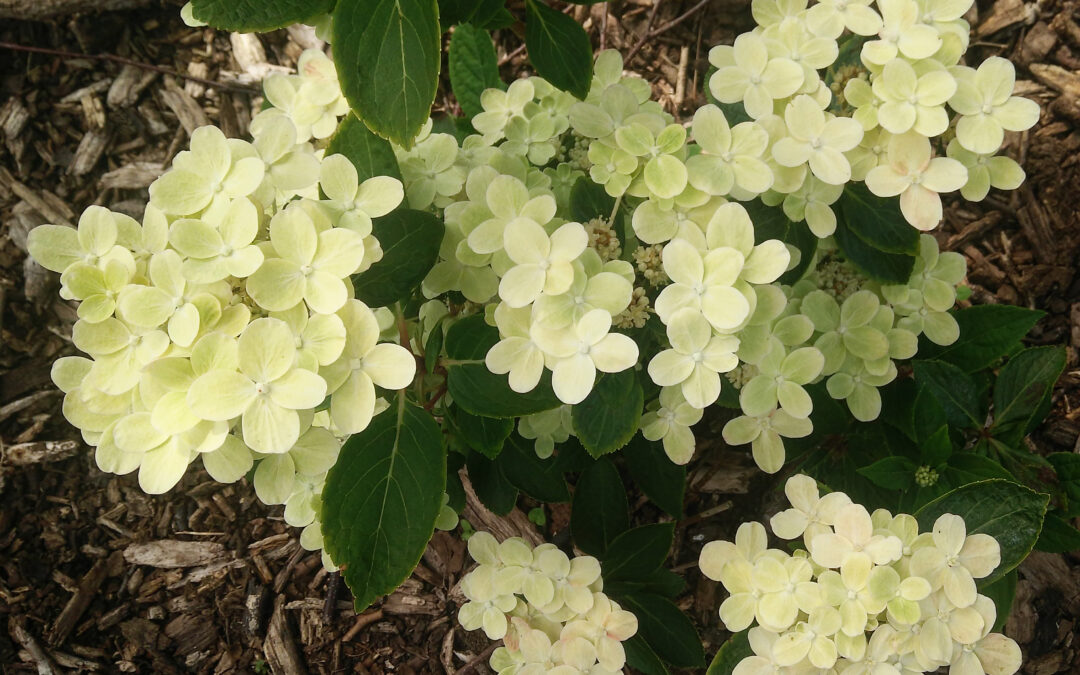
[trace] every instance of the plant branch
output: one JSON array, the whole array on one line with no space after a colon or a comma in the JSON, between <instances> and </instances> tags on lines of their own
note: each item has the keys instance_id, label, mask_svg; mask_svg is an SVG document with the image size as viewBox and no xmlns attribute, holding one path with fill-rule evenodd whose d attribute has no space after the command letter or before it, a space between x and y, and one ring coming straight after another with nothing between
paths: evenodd
<instances>
[{"instance_id":1,"label":"plant branch","mask_svg":"<svg viewBox=\"0 0 1080 675\"><path fill-rule=\"evenodd\" d=\"M256 94L260 91L257 88L236 84L230 84L206 79L176 71L165 67L145 63L112 54L86 54L0 41L0 49L43 54L71 59L91 59L108 61L161 73L200 83L210 87L249 94Z\"/></svg>"}]
</instances>

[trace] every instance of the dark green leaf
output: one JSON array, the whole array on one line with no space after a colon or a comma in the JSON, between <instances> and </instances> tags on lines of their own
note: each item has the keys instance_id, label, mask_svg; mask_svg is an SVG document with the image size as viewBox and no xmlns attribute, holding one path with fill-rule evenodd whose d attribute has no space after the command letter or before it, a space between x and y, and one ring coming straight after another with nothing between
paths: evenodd
<instances>
[{"instance_id":1,"label":"dark green leaf","mask_svg":"<svg viewBox=\"0 0 1080 675\"><path fill-rule=\"evenodd\" d=\"M378 240L383 250L383 257L364 272L353 277L353 283L356 297L372 307L382 307L407 298L427 274L436 261L444 229L443 223L435 216L427 212L408 209L399 209L373 221L373 234Z\"/></svg>"},{"instance_id":2,"label":"dark green leaf","mask_svg":"<svg viewBox=\"0 0 1080 675\"><path fill-rule=\"evenodd\" d=\"M453 25L467 23L483 29L492 30L509 26L515 21L504 6L506 0L439 0L440 20L443 26L444 31Z\"/></svg>"},{"instance_id":3,"label":"dark green leaf","mask_svg":"<svg viewBox=\"0 0 1080 675\"><path fill-rule=\"evenodd\" d=\"M296 23L304 23L333 9L336 0L192 0L192 13L195 18L219 29L240 32L268 32Z\"/></svg>"},{"instance_id":4,"label":"dark green leaf","mask_svg":"<svg viewBox=\"0 0 1080 675\"><path fill-rule=\"evenodd\" d=\"M662 566L668 555L674 535L674 523L669 522L644 525L628 530L617 536L610 544L601 561L605 583L610 581L641 580L657 570Z\"/></svg>"},{"instance_id":5,"label":"dark green leaf","mask_svg":"<svg viewBox=\"0 0 1080 675\"><path fill-rule=\"evenodd\" d=\"M1007 444L1018 444L1022 438L1032 431L1045 415L1053 387L1066 365L1066 355L1064 346L1047 346L1027 349L1012 357L1000 371L994 387L994 421L990 431L994 436Z\"/></svg>"},{"instance_id":6,"label":"dark green leaf","mask_svg":"<svg viewBox=\"0 0 1080 675\"><path fill-rule=\"evenodd\" d=\"M646 675L671 675L669 671L662 661L641 636L636 634L622 643L625 651L627 665Z\"/></svg>"},{"instance_id":7,"label":"dark green leaf","mask_svg":"<svg viewBox=\"0 0 1080 675\"><path fill-rule=\"evenodd\" d=\"M498 463L474 452L469 454L466 460L466 464L469 478L481 502L496 515L505 516L515 507L518 494L517 488L512 485L503 474L501 467Z\"/></svg>"},{"instance_id":8,"label":"dark green leaf","mask_svg":"<svg viewBox=\"0 0 1080 675\"><path fill-rule=\"evenodd\" d=\"M814 261L818 243L818 239L804 222L793 223L779 206L767 206L758 199L743 204L747 211L754 225L755 243L759 244L770 239L776 239L795 247L801 252L799 263L780 277L779 282L786 284L792 284L803 276Z\"/></svg>"},{"instance_id":9,"label":"dark green leaf","mask_svg":"<svg viewBox=\"0 0 1080 675\"><path fill-rule=\"evenodd\" d=\"M431 331L424 346L424 361L425 371L429 374L433 373L436 365L441 354L445 336L445 332L441 320Z\"/></svg>"},{"instance_id":10,"label":"dark green leaf","mask_svg":"<svg viewBox=\"0 0 1080 675\"><path fill-rule=\"evenodd\" d=\"M400 169L395 155L389 142L372 133L354 114L348 114L335 131L326 150L326 155L341 154L348 158L357 170L360 183L374 176L388 176L401 179Z\"/></svg>"},{"instance_id":11,"label":"dark green leaf","mask_svg":"<svg viewBox=\"0 0 1080 675\"><path fill-rule=\"evenodd\" d=\"M907 222L900 210L898 199L877 197L866 188L864 183L849 183L833 208L837 211L838 219L842 219L850 231L871 247L884 252L900 254L917 255L919 247L919 232Z\"/></svg>"},{"instance_id":12,"label":"dark green leaf","mask_svg":"<svg viewBox=\"0 0 1080 675\"><path fill-rule=\"evenodd\" d=\"M953 451L953 445L948 426L944 424L928 438L919 444L920 462L925 465L932 467L936 467L949 459Z\"/></svg>"},{"instance_id":13,"label":"dark green leaf","mask_svg":"<svg viewBox=\"0 0 1080 675\"><path fill-rule=\"evenodd\" d=\"M554 458L543 460L536 455L531 441L526 441L514 434L507 441L497 461L506 479L525 494L539 501L549 503L566 502L570 500L569 492L562 473L559 469Z\"/></svg>"},{"instance_id":14,"label":"dark green leaf","mask_svg":"<svg viewBox=\"0 0 1080 675\"><path fill-rule=\"evenodd\" d=\"M935 395L945 412L950 425L970 429L982 429L986 418L986 402L979 397L978 386L972 378L957 367L947 362L930 360L916 360L913 365L916 382Z\"/></svg>"},{"instance_id":15,"label":"dark green leaf","mask_svg":"<svg viewBox=\"0 0 1080 675\"><path fill-rule=\"evenodd\" d=\"M989 367L999 359L1019 348L1021 340L1045 313L1041 311L1006 305L978 305L954 311L954 316L960 328L960 336L956 343L946 347L941 347L924 340L920 341L919 351L920 357L937 359L951 363L969 373Z\"/></svg>"},{"instance_id":16,"label":"dark green leaf","mask_svg":"<svg viewBox=\"0 0 1080 675\"><path fill-rule=\"evenodd\" d=\"M626 445L638 430L644 402L644 393L632 368L620 372L604 374L599 378L590 394L571 410L575 434L592 456L597 457L613 452Z\"/></svg>"},{"instance_id":17,"label":"dark green leaf","mask_svg":"<svg viewBox=\"0 0 1080 675\"><path fill-rule=\"evenodd\" d=\"M333 17L334 56L343 93L351 106L372 131L408 149L427 120L437 90L441 61L441 33L436 0L338 0Z\"/></svg>"},{"instance_id":18,"label":"dark green leaf","mask_svg":"<svg viewBox=\"0 0 1080 675\"><path fill-rule=\"evenodd\" d=\"M513 431L513 420L505 418L499 419L474 415L455 406L453 420L457 428L467 445L491 459L498 457L504 446L505 441Z\"/></svg>"},{"instance_id":19,"label":"dark green leaf","mask_svg":"<svg viewBox=\"0 0 1080 675\"><path fill-rule=\"evenodd\" d=\"M890 490L899 490L908 489L914 485L914 473L917 468L914 462L905 457L895 456L889 456L867 466L859 468L858 472L880 487Z\"/></svg>"},{"instance_id":20,"label":"dark green leaf","mask_svg":"<svg viewBox=\"0 0 1080 675\"><path fill-rule=\"evenodd\" d=\"M981 586L989 585L1015 568L1031 551L1039 537L1049 497L1004 479L992 479L969 484L951 491L926 505L915 513L922 531L930 531L939 516L948 512L964 518L968 534L985 533L997 539L1001 549L1001 563L993 573L979 582Z\"/></svg>"},{"instance_id":21,"label":"dark green leaf","mask_svg":"<svg viewBox=\"0 0 1080 675\"><path fill-rule=\"evenodd\" d=\"M326 551L341 568L346 582L353 594L357 611L369 606L376 598L392 591L412 573L432 535L446 483L446 463L441 432L429 413L399 397L397 407L375 417L365 430L350 437L343 447L337 462L328 473L322 496L322 529Z\"/></svg>"},{"instance_id":22,"label":"dark green leaf","mask_svg":"<svg viewBox=\"0 0 1080 675\"><path fill-rule=\"evenodd\" d=\"M526 22L525 41L530 61L538 73L556 87L567 91L580 99L585 99L591 84L593 69L592 49L587 35L581 25L572 18L546 5L540 0L526 0Z\"/></svg>"},{"instance_id":23,"label":"dark green leaf","mask_svg":"<svg viewBox=\"0 0 1080 675\"><path fill-rule=\"evenodd\" d=\"M1064 493L1066 515L1070 517L1080 516L1080 454L1066 452L1049 454L1046 458L1056 472L1060 490Z\"/></svg>"},{"instance_id":24,"label":"dark green leaf","mask_svg":"<svg viewBox=\"0 0 1080 675\"><path fill-rule=\"evenodd\" d=\"M844 256L861 271L876 280L887 283L907 283L914 267L915 256L884 251L863 240L848 224L843 217L838 217L835 238L837 245Z\"/></svg>"},{"instance_id":25,"label":"dark green leaf","mask_svg":"<svg viewBox=\"0 0 1080 675\"><path fill-rule=\"evenodd\" d=\"M960 485L986 479L997 478L1009 480L1015 480L1012 474L998 463L989 457L971 452L959 452L950 457L946 466L948 474L955 484Z\"/></svg>"},{"instance_id":26,"label":"dark green leaf","mask_svg":"<svg viewBox=\"0 0 1080 675\"><path fill-rule=\"evenodd\" d=\"M642 579L636 580L616 581L609 583L605 580L604 590L611 596L624 595L635 593L648 593L660 595L671 599L675 598L685 590L686 584L682 576L667 569L661 568L654 571Z\"/></svg>"},{"instance_id":27,"label":"dark green leaf","mask_svg":"<svg viewBox=\"0 0 1080 675\"><path fill-rule=\"evenodd\" d=\"M1013 570L998 580L979 589L981 593L993 600L997 611L996 619L991 631L1000 632L1007 620L1015 597L1017 578L1017 571Z\"/></svg>"},{"instance_id":28,"label":"dark green leaf","mask_svg":"<svg viewBox=\"0 0 1080 675\"><path fill-rule=\"evenodd\" d=\"M484 29L475 27L467 23L462 23L455 28L449 46L448 62L451 87L466 117L470 119L483 111L479 97L485 89L492 88L504 89L505 85L500 78L497 64L496 53L489 33Z\"/></svg>"},{"instance_id":29,"label":"dark green leaf","mask_svg":"<svg viewBox=\"0 0 1080 675\"><path fill-rule=\"evenodd\" d=\"M511 390L506 376L491 373L483 362L486 353L499 339L497 329L487 325L481 315L474 315L456 322L448 330L445 343L448 358L459 361L473 361L469 363L451 363L448 368L447 384L449 392L457 405L475 415L499 418L515 417L544 411L563 405L550 388L550 373L546 372L537 387L531 391L523 394Z\"/></svg>"},{"instance_id":30,"label":"dark green leaf","mask_svg":"<svg viewBox=\"0 0 1080 675\"><path fill-rule=\"evenodd\" d=\"M571 529L575 543L585 553L601 558L610 544L621 533L629 529L629 514L625 487L614 464L608 458L602 458L581 474L575 487L571 516Z\"/></svg>"},{"instance_id":31,"label":"dark green leaf","mask_svg":"<svg viewBox=\"0 0 1080 675\"><path fill-rule=\"evenodd\" d=\"M447 482L445 490L449 497L448 505L455 510L459 514L464 508L466 497L462 481L458 471L465 466L465 457L461 454L457 452L447 452Z\"/></svg>"},{"instance_id":32,"label":"dark green leaf","mask_svg":"<svg viewBox=\"0 0 1080 675\"><path fill-rule=\"evenodd\" d=\"M642 593L628 595L616 598L622 605L637 616L639 625L639 633L660 658L672 666L683 668L703 668L705 664L705 657L699 636L691 621L671 600L655 594Z\"/></svg>"},{"instance_id":33,"label":"dark green leaf","mask_svg":"<svg viewBox=\"0 0 1080 675\"><path fill-rule=\"evenodd\" d=\"M1075 527L1057 511L1052 511L1047 514L1043 524L1043 528L1035 547L1039 551L1054 553L1063 553L1075 551L1080 551L1080 531Z\"/></svg>"},{"instance_id":34,"label":"dark green leaf","mask_svg":"<svg viewBox=\"0 0 1080 675\"><path fill-rule=\"evenodd\" d=\"M708 668L706 675L731 675L735 667L745 658L754 655L749 643L748 631L744 630L731 636L720 648Z\"/></svg>"},{"instance_id":35,"label":"dark green leaf","mask_svg":"<svg viewBox=\"0 0 1080 675\"><path fill-rule=\"evenodd\" d=\"M683 499L686 480L686 470L684 466L676 465L666 456L660 443L649 441L637 434L623 450L622 454L626 462L626 466L631 477L644 494L658 506L673 517L680 518L683 513Z\"/></svg>"}]
</instances>

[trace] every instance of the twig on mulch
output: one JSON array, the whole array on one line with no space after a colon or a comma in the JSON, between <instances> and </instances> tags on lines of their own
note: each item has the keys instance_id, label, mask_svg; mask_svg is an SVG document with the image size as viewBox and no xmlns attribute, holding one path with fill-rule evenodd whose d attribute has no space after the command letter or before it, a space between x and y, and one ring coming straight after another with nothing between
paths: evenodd
<instances>
[{"instance_id":1,"label":"twig on mulch","mask_svg":"<svg viewBox=\"0 0 1080 675\"><path fill-rule=\"evenodd\" d=\"M169 68L141 62L111 54L87 54L41 47L37 47L0 41L0 49L38 53L72 59L87 59L104 60L170 75L212 87L243 93L252 94L259 93L258 88L241 85L219 82L176 71Z\"/></svg>"}]
</instances>

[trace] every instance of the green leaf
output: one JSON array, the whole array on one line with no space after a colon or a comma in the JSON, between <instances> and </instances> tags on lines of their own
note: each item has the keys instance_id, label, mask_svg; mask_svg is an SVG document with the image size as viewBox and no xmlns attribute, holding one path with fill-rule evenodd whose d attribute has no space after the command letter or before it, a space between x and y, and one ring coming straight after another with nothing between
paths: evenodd
<instances>
[{"instance_id":1,"label":"green leaf","mask_svg":"<svg viewBox=\"0 0 1080 675\"><path fill-rule=\"evenodd\" d=\"M670 665L681 668L703 668L705 664L705 657L700 638L692 622L672 601L657 594L635 593L616 598L622 605L637 616L639 625L639 633L658 656Z\"/></svg>"},{"instance_id":2,"label":"green leaf","mask_svg":"<svg viewBox=\"0 0 1080 675\"><path fill-rule=\"evenodd\" d=\"M601 558L610 544L620 534L629 529L629 512L625 487L614 464L608 458L602 458L582 472L575 487L571 513L571 531L576 545L585 553Z\"/></svg>"},{"instance_id":3,"label":"green leaf","mask_svg":"<svg viewBox=\"0 0 1080 675\"><path fill-rule=\"evenodd\" d=\"M219 29L240 32L266 32L282 28L295 23L304 23L333 9L336 0L192 0L192 13L195 18Z\"/></svg>"},{"instance_id":4,"label":"green leaf","mask_svg":"<svg viewBox=\"0 0 1080 675\"><path fill-rule=\"evenodd\" d=\"M378 240L383 250L383 257L364 272L352 278L356 297L372 307L382 307L407 298L418 286L436 262L444 228L443 223L435 216L427 212L409 209L399 209L373 221L373 234Z\"/></svg>"},{"instance_id":5,"label":"green leaf","mask_svg":"<svg viewBox=\"0 0 1080 675\"><path fill-rule=\"evenodd\" d=\"M947 424L942 424L930 437L919 443L920 459L922 463L931 467L935 467L948 460L953 453L953 445Z\"/></svg>"},{"instance_id":6,"label":"green leaf","mask_svg":"<svg viewBox=\"0 0 1080 675\"><path fill-rule=\"evenodd\" d=\"M425 371L429 374L433 373L441 354L445 337L445 333L441 320L431 331L424 346L424 363Z\"/></svg>"},{"instance_id":7,"label":"green leaf","mask_svg":"<svg viewBox=\"0 0 1080 675\"><path fill-rule=\"evenodd\" d=\"M899 208L899 200L895 198L881 198L871 193L863 183L849 183L834 207L850 231L871 247L884 252L900 254L917 255L919 251L919 232L907 222Z\"/></svg>"},{"instance_id":8,"label":"green leaf","mask_svg":"<svg viewBox=\"0 0 1080 675\"><path fill-rule=\"evenodd\" d=\"M981 480L997 478L1016 481L1014 476L1000 464L989 457L971 452L959 452L950 457L945 468L949 477L958 485L975 482Z\"/></svg>"},{"instance_id":9,"label":"green leaf","mask_svg":"<svg viewBox=\"0 0 1080 675\"><path fill-rule=\"evenodd\" d=\"M623 450L622 454L625 459L627 469L632 479L646 496L671 516L679 519L683 514L683 502L686 479L686 467L674 464L666 455L659 442L651 442L637 434Z\"/></svg>"},{"instance_id":10,"label":"green leaf","mask_svg":"<svg viewBox=\"0 0 1080 675\"><path fill-rule=\"evenodd\" d=\"M1080 531L1061 515L1061 511L1052 511L1046 515L1040 535L1035 547L1039 551L1054 553L1065 553L1075 551L1080 551Z\"/></svg>"},{"instance_id":11,"label":"green leaf","mask_svg":"<svg viewBox=\"0 0 1080 675\"><path fill-rule=\"evenodd\" d=\"M989 367L1002 357L1019 349L1021 340L1045 313L1041 311L1006 305L978 305L954 311L953 315L959 325L960 337L953 345L942 347L933 344L926 340L920 340L919 353L921 357L946 361L969 373Z\"/></svg>"},{"instance_id":12,"label":"green leaf","mask_svg":"<svg viewBox=\"0 0 1080 675\"><path fill-rule=\"evenodd\" d=\"M412 573L433 533L446 483L446 463L441 431L427 411L405 401L402 395L396 407L375 417L365 430L350 437L343 447L337 462L329 471L322 495L322 528L326 551L341 568L345 580L353 594L357 612L364 609L380 596L392 591Z\"/></svg>"},{"instance_id":13,"label":"green leaf","mask_svg":"<svg viewBox=\"0 0 1080 675\"><path fill-rule=\"evenodd\" d=\"M338 0L333 17L333 40L336 63L342 90L351 107L373 132L408 149L428 118L438 85L441 60L441 33L436 0Z\"/></svg>"},{"instance_id":14,"label":"green leaf","mask_svg":"<svg viewBox=\"0 0 1080 675\"><path fill-rule=\"evenodd\" d=\"M645 525L628 530L617 536L608 547L601 561L605 583L626 580L643 580L662 566L668 555L674 537L674 522Z\"/></svg>"},{"instance_id":15,"label":"green leaf","mask_svg":"<svg viewBox=\"0 0 1080 675\"><path fill-rule=\"evenodd\" d=\"M570 500L570 495L562 473L559 469L554 458L543 460L538 457L533 449L531 441L526 441L515 435L509 438L497 460L503 474L509 482L525 494L538 501L550 503L566 502Z\"/></svg>"},{"instance_id":16,"label":"green leaf","mask_svg":"<svg viewBox=\"0 0 1080 675\"><path fill-rule=\"evenodd\" d=\"M670 672L656 653L638 633L623 642L627 665L645 675L670 675Z\"/></svg>"},{"instance_id":17,"label":"green leaf","mask_svg":"<svg viewBox=\"0 0 1080 675\"><path fill-rule=\"evenodd\" d=\"M341 154L348 158L357 170L360 183L374 176L388 176L401 179L400 169L395 155L389 142L372 133L356 115L350 114L343 119L332 137L326 151L326 155Z\"/></svg>"},{"instance_id":18,"label":"green leaf","mask_svg":"<svg viewBox=\"0 0 1080 675\"><path fill-rule=\"evenodd\" d=\"M464 508L466 499L465 493L459 470L463 468L465 464L465 456L458 452L448 452L446 469L447 473L447 481L445 491L449 497L449 501L448 505L460 514Z\"/></svg>"},{"instance_id":19,"label":"green leaf","mask_svg":"<svg viewBox=\"0 0 1080 675\"><path fill-rule=\"evenodd\" d=\"M917 360L912 363L917 384L926 387L937 399L946 413L949 424L961 428L982 429L986 418L986 404L979 396L977 383L968 375L957 367L947 362L930 360Z\"/></svg>"},{"instance_id":20,"label":"green leaf","mask_svg":"<svg viewBox=\"0 0 1080 675\"><path fill-rule=\"evenodd\" d=\"M583 100L589 92L593 71L593 57L589 39L583 28L572 18L546 5L540 0L526 0L526 16L525 41L529 59L539 75L555 86L568 92Z\"/></svg>"},{"instance_id":21,"label":"green leaf","mask_svg":"<svg viewBox=\"0 0 1080 675\"><path fill-rule=\"evenodd\" d=\"M1063 492L1066 503L1065 514L1070 517L1080 516L1080 454L1068 452L1052 453L1046 458L1053 468L1057 475L1059 489Z\"/></svg>"},{"instance_id":22,"label":"green leaf","mask_svg":"<svg viewBox=\"0 0 1080 675\"><path fill-rule=\"evenodd\" d=\"M475 415L498 418L506 418L522 416L556 408L562 404L551 389L550 373L546 371L537 387L526 393L518 393L509 388L507 376L491 373L483 362L486 353L499 339L497 329L486 324L482 315L474 315L456 322L448 329L445 344L447 354L450 359L467 363L449 362L447 380L448 391L457 405Z\"/></svg>"},{"instance_id":23,"label":"green leaf","mask_svg":"<svg viewBox=\"0 0 1080 675\"><path fill-rule=\"evenodd\" d=\"M516 504L519 491L505 477L499 464L485 457L479 453L469 453L466 462L469 478L481 502L490 510L497 515L502 516L509 514Z\"/></svg>"},{"instance_id":24,"label":"green leaf","mask_svg":"<svg viewBox=\"0 0 1080 675\"><path fill-rule=\"evenodd\" d=\"M513 431L513 420L506 418L498 419L474 415L455 406L453 417L453 421L462 438L469 447L491 459L498 457L504 446L505 441Z\"/></svg>"},{"instance_id":25,"label":"green leaf","mask_svg":"<svg viewBox=\"0 0 1080 675\"><path fill-rule=\"evenodd\" d=\"M898 456L890 456L858 469L858 473L866 477L876 485L888 490L899 490L911 488L914 484L914 472L918 467L909 458Z\"/></svg>"},{"instance_id":26,"label":"green leaf","mask_svg":"<svg viewBox=\"0 0 1080 675\"><path fill-rule=\"evenodd\" d=\"M682 576L665 568L659 568L643 578L635 580L614 581L609 584L605 578L604 590L611 596L624 595L635 593L650 593L673 599L677 598L686 588L686 583Z\"/></svg>"},{"instance_id":27,"label":"green leaf","mask_svg":"<svg viewBox=\"0 0 1080 675\"><path fill-rule=\"evenodd\" d=\"M860 270L872 278L885 283L907 283L914 267L915 256L885 251L862 239L852 228L844 217L837 217L837 226L834 237L840 250L846 258Z\"/></svg>"},{"instance_id":28,"label":"green leaf","mask_svg":"<svg viewBox=\"0 0 1080 675\"><path fill-rule=\"evenodd\" d=\"M1001 479L992 479L969 484L953 490L925 505L915 513L922 531L930 531L939 516L948 512L964 518L968 534L983 533L993 536L1001 546L1001 564L991 575L979 581L981 586L986 586L1001 578L1016 567L1030 553L1040 534L1049 499L1047 495L1036 492L1013 482Z\"/></svg>"},{"instance_id":29,"label":"green leaf","mask_svg":"<svg viewBox=\"0 0 1080 675\"><path fill-rule=\"evenodd\" d=\"M706 675L731 675L734 669L743 659L754 655L749 643L747 629L733 635L721 646L708 668Z\"/></svg>"},{"instance_id":30,"label":"green leaf","mask_svg":"<svg viewBox=\"0 0 1080 675\"><path fill-rule=\"evenodd\" d=\"M998 580L980 589L981 593L993 600L996 608L996 619L991 631L999 632L1004 626L1008 618L1015 596L1017 580L1017 571L1013 570Z\"/></svg>"},{"instance_id":31,"label":"green leaf","mask_svg":"<svg viewBox=\"0 0 1080 675\"><path fill-rule=\"evenodd\" d=\"M500 80L495 49L488 31L463 22L454 29L449 47L448 62L451 87L466 117L470 119L483 111L480 100L481 93L488 88L506 89L506 85Z\"/></svg>"},{"instance_id":32,"label":"green leaf","mask_svg":"<svg viewBox=\"0 0 1080 675\"><path fill-rule=\"evenodd\" d=\"M480 28L491 30L508 27L514 23L514 17L505 8L505 0L439 0L440 19L444 31L453 25L467 23Z\"/></svg>"},{"instance_id":33,"label":"green leaf","mask_svg":"<svg viewBox=\"0 0 1080 675\"><path fill-rule=\"evenodd\" d=\"M595 458L615 451L627 444L638 430L644 402L644 393L632 368L620 372L603 374L597 381L591 393L581 402L572 408L572 417L574 432L588 452Z\"/></svg>"},{"instance_id":34,"label":"green leaf","mask_svg":"<svg viewBox=\"0 0 1080 675\"><path fill-rule=\"evenodd\" d=\"M819 240L804 222L795 223L791 221L780 206L767 206L758 199L743 203L754 225L756 245L771 239L777 239L798 249L800 253L800 259L797 265L779 278L780 283L791 284L801 279L814 261Z\"/></svg>"},{"instance_id":35,"label":"green leaf","mask_svg":"<svg viewBox=\"0 0 1080 675\"><path fill-rule=\"evenodd\" d=\"M1008 444L1017 444L1041 422L1048 410L1051 393L1066 364L1066 354L1064 346L1046 346L1026 349L1010 359L1000 371L994 387L993 401L994 405L994 420L991 430L992 435Z\"/></svg>"}]
</instances>

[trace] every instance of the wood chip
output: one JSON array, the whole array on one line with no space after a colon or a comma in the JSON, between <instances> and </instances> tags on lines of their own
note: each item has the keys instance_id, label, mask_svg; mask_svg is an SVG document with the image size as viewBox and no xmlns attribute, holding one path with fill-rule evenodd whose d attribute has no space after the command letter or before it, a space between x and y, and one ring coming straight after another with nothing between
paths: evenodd
<instances>
[{"instance_id":1,"label":"wood chip","mask_svg":"<svg viewBox=\"0 0 1080 675\"><path fill-rule=\"evenodd\" d=\"M8 624L9 633L12 637L29 655L35 663L38 675L59 675L60 671L53 661L36 640L26 629L22 619L12 616Z\"/></svg>"},{"instance_id":2,"label":"wood chip","mask_svg":"<svg viewBox=\"0 0 1080 675\"><path fill-rule=\"evenodd\" d=\"M3 464L9 464L15 466L25 466L60 461L73 456L80 448L80 442L69 440L63 441L43 441L23 443L3 448Z\"/></svg>"},{"instance_id":3,"label":"wood chip","mask_svg":"<svg viewBox=\"0 0 1080 675\"><path fill-rule=\"evenodd\" d=\"M165 78L165 88L161 93L162 100L174 113L189 136L196 128L210 124L209 120L204 110L190 95L178 86L172 78Z\"/></svg>"},{"instance_id":4,"label":"wood chip","mask_svg":"<svg viewBox=\"0 0 1080 675\"><path fill-rule=\"evenodd\" d=\"M1021 0L997 0L992 9L979 24L975 30L976 36L983 37L993 34L1007 27L1027 20L1034 11L1034 5L1027 5Z\"/></svg>"},{"instance_id":5,"label":"wood chip","mask_svg":"<svg viewBox=\"0 0 1080 675\"><path fill-rule=\"evenodd\" d=\"M205 565L222 560L226 555L225 547L220 543L171 540L159 540L151 542L132 544L125 548L123 554L128 563L159 568L179 568Z\"/></svg>"},{"instance_id":6,"label":"wood chip","mask_svg":"<svg viewBox=\"0 0 1080 675\"><path fill-rule=\"evenodd\" d=\"M159 73L129 65L125 65L109 88L106 101L109 108L126 108L134 105L142 91L158 77Z\"/></svg>"},{"instance_id":7,"label":"wood chip","mask_svg":"<svg viewBox=\"0 0 1080 675\"><path fill-rule=\"evenodd\" d=\"M275 607L269 626L266 638L263 643L263 650L271 671L275 675L304 675L307 670L288 624L288 617L284 608L286 597L278 596L275 600Z\"/></svg>"},{"instance_id":8,"label":"wood chip","mask_svg":"<svg viewBox=\"0 0 1080 675\"><path fill-rule=\"evenodd\" d=\"M98 184L103 188L133 189L137 190L145 188L164 173L165 168L160 162L135 161L103 174Z\"/></svg>"},{"instance_id":9,"label":"wood chip","mask_svg":"<svg viewBox=\"0 0 1080 675\"><path fill-rule=\"evenodd\" d=\"M107 575L107 561L99 558L80 581L77 589L59 615L48 637L49 644L54 647L62 645L67 639L103 583Z\"/></svg>"},{"instance_id":10,"label":"wood chip","mask_svg":"<svg viewBox=\"0 0 1080 675\"><path fill-rule=\"evenodd\" d=\"M91 172L100 160L106 149L112 134L101 128L91 128L82 138L76 150L69 169L70 173L75 176L82 176Z\"/></svg>"},{"instance_id":11,"label":"wood chip","mask_svg":"<svg viewBox=\"0 0 1080 675\"><path fill-rule=\"evenodd\" d=\"M1074 98L1080 97L1080 74L1052 64L1031 64L1029 70L1038 80L1056 91Z\"/></svg>"},{"instance_id":12,"label":"wood chip","mask_svg":"<svg viewBox=\"0 0 1080 675\"><path fill-rule=\"evenodd\" d=\"M60 224L73 227L74 212L57 197L46 191L39 192L16 180L6 168L0 166L0 187L12 192L27 203L42 216L53 224ZM46 198L46 194L51 195L55 201ZM55 203L59 201L60 207Z\"/></svg>"},{"instance_id":13,"label":"wood chip","mask_svg":"<svg viewBox=\"0 0 1080 675\"><path fill-rule=\"evenodd\" d=\"M502 517L498 516L489 510L479 499L468 478L466 471L462 469L459 473L461 477L466 495L466 503L464 515L478 531L488 531L501 541L511 537L521 537L533 546L541 544L543 540L535 526L520 509L515 507L508 516Z\"/></svg>"}]
</instances>

